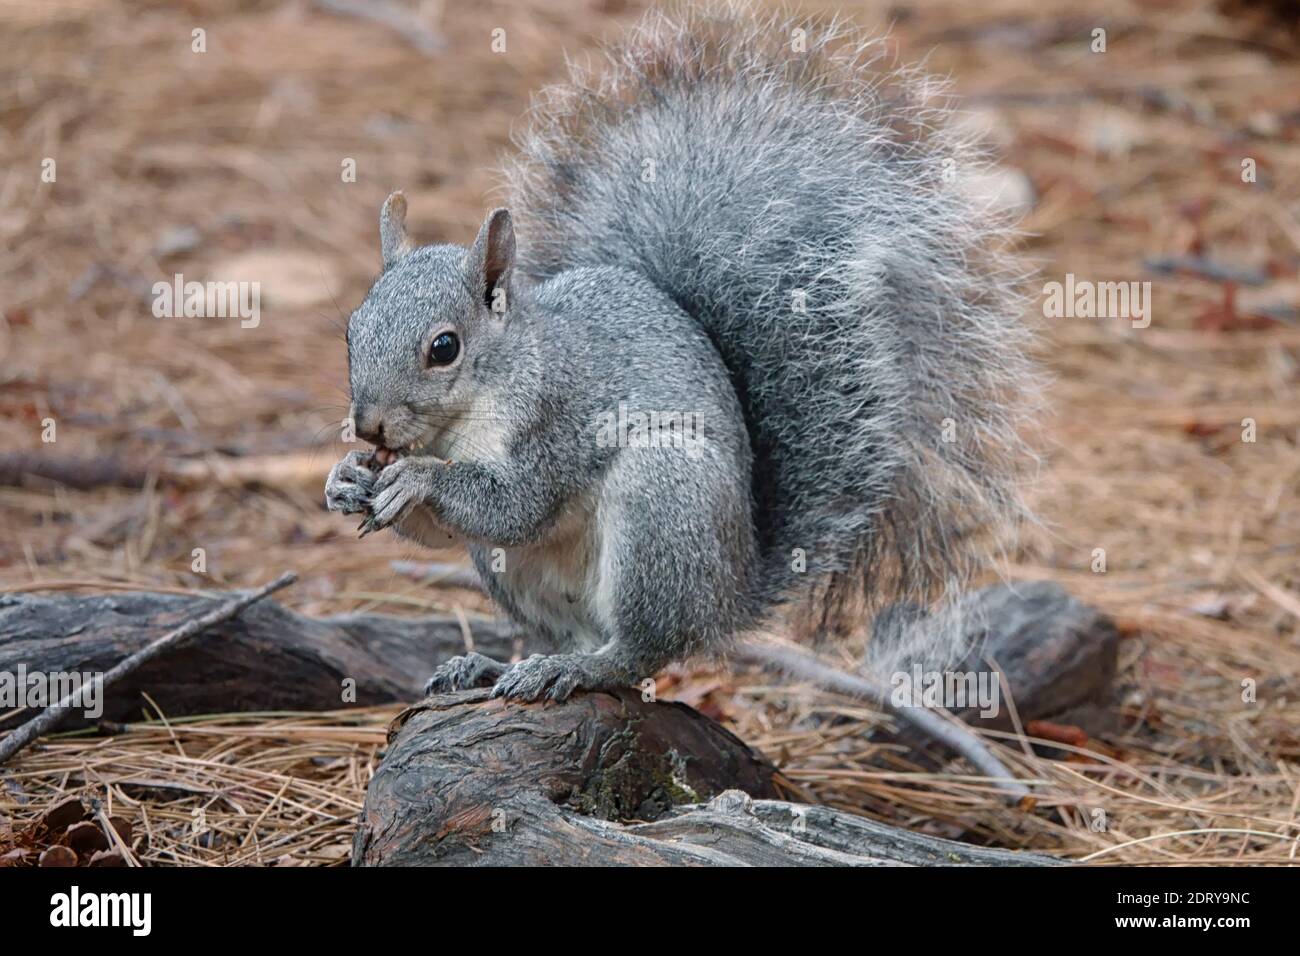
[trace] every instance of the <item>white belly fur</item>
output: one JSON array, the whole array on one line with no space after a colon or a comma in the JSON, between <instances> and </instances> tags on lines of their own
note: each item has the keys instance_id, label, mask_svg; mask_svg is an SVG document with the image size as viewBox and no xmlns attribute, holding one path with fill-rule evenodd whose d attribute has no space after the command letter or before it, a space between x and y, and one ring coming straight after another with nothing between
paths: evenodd
<instances>
[{"instance_id":1,"label":"white belly fur","mask_svg":"<svg viewBox=\"0 0 1300 956\"><path fill-rule=\"evenodd\" d=\"M545 627L561 642L576 650L594 651L605 642L610 623L598 601L597 573L600 544L597 533L594 506L589 499L571 504L542 542L505 549L505 565L500 581L523 617Z\"/></svg>"}]
</instances>

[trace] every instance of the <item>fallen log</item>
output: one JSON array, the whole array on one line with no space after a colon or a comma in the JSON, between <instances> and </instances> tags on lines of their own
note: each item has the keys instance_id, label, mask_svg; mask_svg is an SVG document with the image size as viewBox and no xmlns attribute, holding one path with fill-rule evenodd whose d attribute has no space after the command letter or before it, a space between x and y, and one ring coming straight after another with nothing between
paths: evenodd
<instances>
[{"instance_id":1,"label":"fallen log","mask_svg":"<svg viewBox=\"0 0 1300 956\"><path fill-rule=\"evenodd\" d=\"M545 652L546 644L517 633L513 626L501 620L447 616L404 618L381 615L342 615L315 620L266 599L156 659L105 690L103 719L118 721L139 717L147 692L166 715L241 711L334 709L352 704L367 705L416 700L434 666L472 646L481 653L507 660L517 653ZM124 592L100 595L0 594L0 674L103 673L158 637L220 603L224 596Z\"/></svg>"},{"instance_id":2,"label":"fallen log","mask_svg":"<svg viewBox=\"0 0 1300 956\"><path fill-rule=\"evenodd\" d=\"M47 695L46 706L39 714L0 740L0 764L5 761L20 749L70 718L73 705L93 706L101 696L103 690L128 677L152 661L182 645L187 640L209 628L232 619L256 602L296 581L296 574L287 571L268 584L254 590L234 596L201 615L188 619L181 625L137 651L126 656L106 672L91 678L89 683L68 687L62 696ZM89 689L93 698L88 700L85 695Z\"/></svg>"},{"instance_id":3,"label":"fallen log","mask_svg":"<svg viewBox=\"0 0 1300 956\"><path fill-rule=\"evenodd\" d=\"M356 866L445 865L1048 865L1058 861L1039 855L975 847L890 827L832 809L783 801L791 789L771 765L722 727L683 704L648 702L634 691L580 693L560 705L507 703L482 690L434 696L405 711L393 724L386 756L370 782L352 855Z\"/></svg>"},{"instance_id":4,"label":"fallen log","mask_svg":"<svg viewBox=\"0 0 1300 956\"><path fill-rule=\"evenodd\" d=\"M410 701L420 696L426 678L439 663L470 648L498 660L551 650L543 640L499 619L439 615L416 618L353 614L315 619L266 600L146 667L108 692L103 718L119 721L140 714L145 690L168 715L229 711L329 709L352 703L363 705ZM974 669L987 669L989 659L999 666L1023 722L1050 718L1105 695L1114 675L1118 638L1114 625L1101 613L1070 598L1057 584L1043 583L983 589L970 597L978 612L969 615L979 658L968 663ZM0 594L0 673L103 672L163 634L214 605L220 596L122 592L98 595ZM958 713L968 722L1005 729L1010 726L1010 709L1003 707L993 720L982 721L974 707ZM927 735L905 728L895 735L878 735L914 748L926 744Z\"/></svg>"}]
</instances>

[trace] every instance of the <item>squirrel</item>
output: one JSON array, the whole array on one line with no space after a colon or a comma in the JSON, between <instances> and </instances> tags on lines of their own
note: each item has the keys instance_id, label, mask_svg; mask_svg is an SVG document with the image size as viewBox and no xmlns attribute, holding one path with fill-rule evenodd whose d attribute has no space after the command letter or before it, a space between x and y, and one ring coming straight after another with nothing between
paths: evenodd
<instances>
[{"instance_id":1,"label":"squirrel","mask_svg":"<svg viewBox=\"0 0 1300 956\"><path fill-rule=\"evenodd\" d=\"M575 66L568 82L542 92L507 167L508 204L488 214L471 245L414 245L405 234L406 200L394 192L379 214L383 270L347 325L348 364L355 432L377 450L349 452L332 470L325 489L328 509L363 515L362 535L385 528L428 547L464 541L487 593L514 619L563 650L509 664L471 653L438 666L426 693L492 685L494 696L529 701L636 684L672 661L725 649L779 613L824 632L889 599L931 600L970 575L996 548L996 532L1024 519L1020 475L1030 455L1020 435L1036 381L1014 258L1006 252L1012 227L962 185L962 172L983 162L936 85L919 72L883 64L882 45L833 22L763 18L733 7L646 16L595 72Z\"/></svg>"}]
</instances>

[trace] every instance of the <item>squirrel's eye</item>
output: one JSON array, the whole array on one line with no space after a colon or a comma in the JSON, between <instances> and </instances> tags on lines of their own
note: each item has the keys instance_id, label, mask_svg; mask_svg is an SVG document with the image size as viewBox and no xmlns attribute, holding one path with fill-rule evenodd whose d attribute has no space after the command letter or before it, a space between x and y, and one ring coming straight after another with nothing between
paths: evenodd
<instances>
[{"instance_id":1,"label":"squirrel's eye","mask_svg":"<svg viewBox=\"0 0 1300 956\"><path fill-rule=\"evenodd\" d=\"M429 348L429 365L447 365L453 362L459 354L459 340L455 333L449 332L443 332L434 338Z\"/></svg>"}]
</instances>

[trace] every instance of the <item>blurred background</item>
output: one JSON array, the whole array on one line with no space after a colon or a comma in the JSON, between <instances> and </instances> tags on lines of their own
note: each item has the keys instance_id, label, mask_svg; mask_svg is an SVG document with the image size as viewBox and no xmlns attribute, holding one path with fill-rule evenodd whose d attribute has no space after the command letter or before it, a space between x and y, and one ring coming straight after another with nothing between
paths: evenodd
<instances>
[{"instance_id":1,"label":"blurred background","mask_svg":"<svg viewBox=\"0 0 1300 956\"><path fill-rule=\"evenodd\" d=\"M145 587L164 590L248 586L293 568L302 580L280 599L303 612L489 610L474 592L430 588L395 571L392 561L438 558L384 534L357 541L353 522L324 511L322 489L348 408L343 327L378 269L377 210L390 189L406 190L409 228L419 241L468 242L494 196L494 169L532 93L637 17L646 5L628 0L491 0L457 4L306 0L153 3L118 0L0 0L0 589ZM825 802L966 838L1082 855L1160 830L1295 825L1300 788L1300 509L1300 7L1241 0L922 0L889 3L799 4L800 11L838 11L868 29L887 31L899 58L946 77L1002 166L987 188L1024 214L1024 251L1032 259L1031 307L1044 326L1041 354L1053 377L1038 442L1045 462L1030 495L1044 523L1004 569L1012 580L1052 579L1116 617L1123 634L1119 699L1093 730L1095 753L1027 762L1059 788L1059 814L1004 816L988 793L906 765L881 773L862 730L880 717L857 703L704 664L666 672L660 690L726 721ZM1085 318L1041 318L1044 285L1070 275L1094 281L1151 282L1150 325ZM188 280L260 282L260 319L156 318L151 287L180 273ZM1287 861L1295 841L1214 835L1127 846L1104 861ZM1103 805L1124 827L1102 837L1088 830L1086 808ZM1243 704L1242 680L1254 681L1260 705Z\"/></svg>"}]
</instances>

